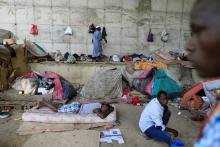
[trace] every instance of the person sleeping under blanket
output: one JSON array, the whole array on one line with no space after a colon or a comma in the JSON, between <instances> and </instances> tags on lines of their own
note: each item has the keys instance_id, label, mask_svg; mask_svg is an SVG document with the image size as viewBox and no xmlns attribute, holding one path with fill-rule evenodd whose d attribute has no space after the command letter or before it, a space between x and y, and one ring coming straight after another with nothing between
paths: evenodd
<instances>
[{"instance_id":1,"label":"person sleeping under blanket","mask_svg":"<svg viewBox=\"0 0 220 147\"><path fill-rule=\"evenodd\" d=\"M114 106L113 108L110 104L104 103L85 103L74 101L72 103L60 106L59 106L52 104L51 103L44 100L38 102L37 109L39 109L41 107L45 106L49 108L53 111L55 112L66 113L86 114L90 114L94 113L98 115L99 117L103 119L107 117L110 113L114 111Z\"/></svg>"}]
</instances>

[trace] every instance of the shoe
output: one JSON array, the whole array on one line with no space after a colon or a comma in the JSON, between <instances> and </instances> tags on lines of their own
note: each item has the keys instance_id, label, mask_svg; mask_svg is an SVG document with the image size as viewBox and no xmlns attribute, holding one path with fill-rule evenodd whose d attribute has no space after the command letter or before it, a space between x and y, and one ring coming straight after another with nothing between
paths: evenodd
<instances>
[{"instance_id":1,"label":"shoe","mask_svg":"<svg viewBox=\"0 0 220 147\"><path fill-rule=\"evenodd\" d=\"M0 118L6 118L10 116L9 112L0 112Z\"/></svg>"}]
</instances>

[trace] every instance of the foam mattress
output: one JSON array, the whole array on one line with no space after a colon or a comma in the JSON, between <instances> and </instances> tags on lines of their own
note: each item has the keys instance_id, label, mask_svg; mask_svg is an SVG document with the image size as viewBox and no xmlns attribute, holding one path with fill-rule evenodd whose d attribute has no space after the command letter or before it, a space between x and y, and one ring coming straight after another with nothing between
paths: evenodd
<instances>
[{"instance_id":1,"label":"foam mattress","mask_svg":"<svg viewBox=\"0 0 220 147\"><path fill-rule=\"evenodd\" d=\"M40 109L36 109L36 107L35 107L24 113L23 112L22 119L24 121L33 122L52 123L98 123L115 122L116 120L116 109L114 105L114 111L108 115L105 119L102 119L95 114L82 114L66 113L62 113L54 112L48 108L44 107L43 107Z\"/></svg>"}]
</instances>

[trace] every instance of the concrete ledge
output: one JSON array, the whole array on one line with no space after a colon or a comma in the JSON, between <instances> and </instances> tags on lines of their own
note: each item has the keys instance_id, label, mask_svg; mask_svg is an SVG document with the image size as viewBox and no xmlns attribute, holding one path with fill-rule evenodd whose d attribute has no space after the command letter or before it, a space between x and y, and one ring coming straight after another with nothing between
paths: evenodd
<instances>
[{"instance_id":1,"label":"concrete ledge","mask_svg":"<svg viewBox=\"0 0 220 147\"><path fill-rule=\"evenodd\" d=\"M29 63L29 70L36 71L51 71L57 73L72 83L78 83L82 84L86 82L92 75L95 71L99 69L116 68L123 68L127 64L123 63L104 62L78 62L75 64L67 64L60 62L42 62L40 63Z\"/></svg>"},{"instance_id":2,"label":"concrete ledge","mask_svg":"<svg viewBox=\"0 0 220 147\"><path fill-rule=\"evenodd\" d=\"M109 62L78 62L74 64L66 64L62 62L42 62L40 63L30 63L28 64L29 68L29 70L36 71L51 71L57 73L69 81L69 82L77 84L81 84L85 83L88 79L90 79L93 74L96 70L102 69L117 68L121 68L119 69L125 68L126 64L127 63ZM187 84L187 85L191 85L195 84L195 80L197 82L200 80L196 80L192 79L196 76L192 76L192 70L187 68L182 67L180 64L167 64L168 67L166 71L173 79L179 82L184 85Z\"/></svg>"}]
</instances>

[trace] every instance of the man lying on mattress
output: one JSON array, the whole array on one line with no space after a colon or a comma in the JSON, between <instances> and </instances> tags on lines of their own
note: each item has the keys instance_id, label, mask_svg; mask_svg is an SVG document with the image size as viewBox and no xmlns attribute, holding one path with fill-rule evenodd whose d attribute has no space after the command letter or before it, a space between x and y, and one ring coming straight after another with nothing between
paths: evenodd
<instances>
[{"instance_id":1,"label":"man lying on mattress","mask_svg":"<svg viewBox=\"0 0 220 147\"><path fill-rule=\"evenodd\" d=\"M99 117L103 119L107 117L110 113L114 111L114 109L110 104L106 103L85 103L74 101L72 103L60 106L55 105L48 102L44 100L38 102L37 110L38 109L43 106L45 106L49 108L55 112L68 113L86 114L90 114L94 113L98 115Z\"/></svg>"}]
</instances>

